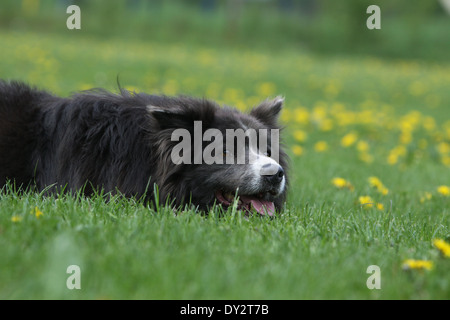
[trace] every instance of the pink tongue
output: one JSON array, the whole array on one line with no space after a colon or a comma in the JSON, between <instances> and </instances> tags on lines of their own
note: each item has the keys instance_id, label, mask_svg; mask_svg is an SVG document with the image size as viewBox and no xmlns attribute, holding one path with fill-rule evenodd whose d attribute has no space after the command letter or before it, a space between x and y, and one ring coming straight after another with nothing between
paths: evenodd
<instances>
[{"instance_id":1,"label":"pink tongue","mask_svg":"<svg viewBox=\"0 0 450 320\"><path fill-rule=\"evenodd\" d=\"M261 200L255 199L251 199L250 201L253 207L256 211L262 215L265 215L266 211L269 216L273 216L273 215L275 211L274 203L272 202Z\"/></svg>"}]
</instances>

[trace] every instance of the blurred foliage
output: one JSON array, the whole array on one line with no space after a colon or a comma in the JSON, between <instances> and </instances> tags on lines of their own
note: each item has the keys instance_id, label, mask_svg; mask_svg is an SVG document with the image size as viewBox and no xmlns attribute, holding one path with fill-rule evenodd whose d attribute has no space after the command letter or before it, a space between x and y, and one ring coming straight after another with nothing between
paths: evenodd
<instances>
[{"instance_id":1,"label":"blurred foliage","mask_svg":"<svg viewBox=\"0 0 450 320\"><path fill-rule=\"evenodd\" d=\"M68 33L105 38L120 37L162 42L181 42L191 45L258 47L270 50L276 50L286 47L293 47L320 53L343 54L366 54L394 58L414 58L446 60L450 51L450 19L437 0L432 1L414 0L400 0L393 2L374 0L348 0L344 1L322 0L209 0L113 0L79 1L57 0L2 0L0 7L0 28L44 32ZM82 31L68 31L65 23L68 16L66 9L69 4L77 4L81 7ZM377 4L381 9L381 30L368 30L365 22L369 16L366 12L367 6Z\"/></svg>"}]
</instances>

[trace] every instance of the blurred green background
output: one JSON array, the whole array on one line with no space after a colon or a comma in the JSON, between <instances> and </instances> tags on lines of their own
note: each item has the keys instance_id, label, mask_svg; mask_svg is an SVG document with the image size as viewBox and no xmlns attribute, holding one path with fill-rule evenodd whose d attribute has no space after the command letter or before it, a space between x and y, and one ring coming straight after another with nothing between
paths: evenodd
<instances>
[{"instance_id":1,"label":"blurred green background","mask_svg":"<svg viewBox=\"0 0 450 320\"><path fill-rule=\"evenodd\" d=\"M97 1L39 0L2 0L0 6L0 29L58 33L106 38L118 38L138 39L143 41L181 43L190 45L227 46L262 48L275 51L285 47L299 48L304 51L325 54L360 54L391 58L403 58L448 60L450 50L450 5L448 0L399 0L395 1L353 0L340 1L330 0L172 0L121 0ZM65 28L65 22L68 16L66 9L69 4L78 4L82 9L82 31L75 34ZM381 30L367 30L366 21L369 16L366 12L366 8L373 3L381 7Z\"/></svg>"}]
</instances>

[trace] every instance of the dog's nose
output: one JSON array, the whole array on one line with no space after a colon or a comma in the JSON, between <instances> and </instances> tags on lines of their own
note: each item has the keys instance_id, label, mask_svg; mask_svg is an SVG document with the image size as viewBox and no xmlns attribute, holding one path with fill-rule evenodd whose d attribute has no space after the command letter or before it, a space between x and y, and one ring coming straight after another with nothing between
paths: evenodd
<instances>
[{"instance_id":1,"label":"dog's nose","mask_svg":"<svg viewBox=\"0 0 450 320\"><path fill-rule=\"evenodd\" d=\"M272 184L277 184L281 182L284 176L284 171L282 167L278 165L272 164L267 164L262 167L261 173L268 182Z\"/></svg>"}]
</instances>

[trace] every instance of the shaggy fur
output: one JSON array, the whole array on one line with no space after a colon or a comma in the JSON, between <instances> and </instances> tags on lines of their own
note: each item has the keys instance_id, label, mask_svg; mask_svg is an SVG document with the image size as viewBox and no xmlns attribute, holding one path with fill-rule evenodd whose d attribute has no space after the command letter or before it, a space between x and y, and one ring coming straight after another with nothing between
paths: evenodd
<instances>
[{"instance_id":1,"label":"shaggy fur","mask_svg":"<svg viewBox=\"0 0 450 320\"><path fill-rule=\"evenodd\" d=\"M209 128L217 128L222 131L243 126L256 129L267 128L277 128L277 117L282 105L282 100L264 102L247 115L228 107L220 107L215 103L207 100L184 97L175 98L122 91L119 95L100 90L78 93L68 98L61 98L30 87L22 83L0 81L0 189L9 180L24 188L34 186L39 189L76 191L82 189L87 196L102 188L106 192L119 192L130 197L143 197L152 202L154 193L153 186L158 184L161 202L170 198L178 206L190 203L203 210L215 204L226 201L218 201L217 191L237 193L245 197L250 189L247 165L202 165L173 164L170 157L172 148L177 142L171 141L171 134L175 128L185 128L192 133L194 120L202 120L204 131ZM273 201L278 211L285 200L286 186L275 195L267 192L271 190L270 182L258 184L259 189L250 191L267 201ZM287 160L286 155L280 150L280 165L286 172ZM283 181L287 186L287 177Z\"/></svg>"}]
</instances>

